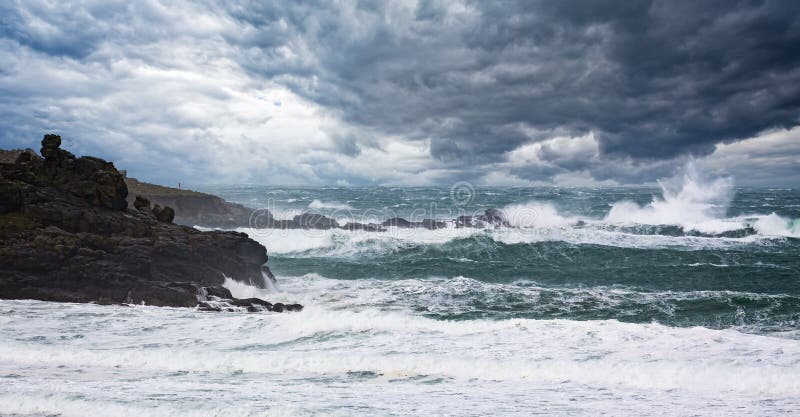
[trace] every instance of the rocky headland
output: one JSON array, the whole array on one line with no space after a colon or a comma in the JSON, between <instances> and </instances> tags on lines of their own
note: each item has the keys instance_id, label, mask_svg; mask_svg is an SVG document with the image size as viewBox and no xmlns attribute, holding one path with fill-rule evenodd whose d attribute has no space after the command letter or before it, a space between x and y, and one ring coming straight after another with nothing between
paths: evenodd
<instances>
[{"instance_id":1,"label":"rocky headland","mask_svg":"<svg viewBox=\"0 0 800 417\"><path fill-rule=\"evenodd\" d=\"M0 298L108 304L144 304L157 306L198 307L205 310L244 309L251 311L289 311L302 309L298 304L271 303L258 299L236 300L223 285L227 278L264 288L272 275L266 265L268 253L263 246L241 233L226 231L202 231L172 223L189 209L180 204L153 203L146 197L131 193L123 175L109 162L89 156L77 157L61 148L61 137L54 135L45 135L39 157L33 150L0 152Z\"/></svg>"},{"instance_id":2,"label":"rocky headland","mask_svg":"<svg viewBox=\"0 0 800 417\"><path fill-rule=\"evenodd\" d=\"M175 211L174 223L190 226L200 225L206 227L228 229L247 226L251 220L251 216L254 210L239 204L228 202L217 196L190 190L167 187L143 182L133 178L125 177L125 181L129 192L127 199L130 204L134 204L137 195L147 199L156 205L173 207Z\"/></svg>"}]
</instances>

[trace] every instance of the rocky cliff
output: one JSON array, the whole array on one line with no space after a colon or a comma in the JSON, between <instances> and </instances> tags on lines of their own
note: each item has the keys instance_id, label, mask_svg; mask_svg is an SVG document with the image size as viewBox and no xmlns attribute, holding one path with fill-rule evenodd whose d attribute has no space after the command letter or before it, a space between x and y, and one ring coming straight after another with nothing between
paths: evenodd
<instances>
[{"instance_id":1,"label":"rocky cliff","mask_svg":"<svg viewBox=\"0 0 800 417\"><path fill-rule=\"evenodd\" d=\"M61 137L47 134L42 141L41 158L30 150L18 152L13 162L0 162L0 298L24 298L54 301L146 304L160 306L193 307L199 305L207 310L235 306L256 310L298 310L300 305L272 304L262 300L235 300L222 285L226 277L261 287L271 275L266 267L267 255L265 248L243 234L232 232L204 232L171 223L172 217L166 207L155 207L143 198L130 208L127 199L129 191L123 177L111 162L88 156L78 158L61 148Z\"/></svg>"},{"instance_id":2,"label":"rocky cliff","mask_svg":"<svg viewBox=\"0 0 800 417\"><path fill-rule=\"evenodd\" d=\"M149 199L152 203L175 208L175 222L182 225L212 227L229 229L248 226L253 210L242 205L228 202L219 197L209 194L188 190L172 188L139 181L134 178L124 178L129 191L128 201L132 204L136 195Z\"/></svg>"}]
</instances>

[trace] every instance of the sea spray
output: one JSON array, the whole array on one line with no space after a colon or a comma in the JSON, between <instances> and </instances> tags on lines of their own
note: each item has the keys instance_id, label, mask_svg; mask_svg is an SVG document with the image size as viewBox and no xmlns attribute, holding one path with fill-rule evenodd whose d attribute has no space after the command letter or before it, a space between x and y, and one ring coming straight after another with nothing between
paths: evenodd
<instances>
[{"instance_id":1,"label":"sea spray","mask_svg":"<svg viewBox=\"0 0 800 417\"><path fill-rule=\"evenodd\" d=\"M261 273L263 281L263 286L271 293L276 293L280 291L276 279L266 266L262 269Z\"/></svg>"},{"instance_id":2,"label":"sea spray","mask_svg":"<svg viewBox=\"0 0 800 417\"><path fill-rule=\"evenodd\" d=\"M321 201L315 198L308 206L309 209L317 209L319 210L323 209L338 210L351 210L352 208L349 204L332 201Z\"/></svg>"},{"instance_id":3,"label":"sea spray","mask_svg":"<svg viewBox=\"0 0 800 417\"><path fill-rule=\"evenodd\" d=\"M757 218L753 225L754 229L757 230L759 234L767 236L779 236L800 238L800 221L797 219L788 219L771 212L771 214L767 216L761 216Z\"/></svg>"},{"instance_id":4,"label":"sea spray","mask_svg":"<svg viewBox=\"0 0 800 417\"><path fill-rule=\"evenodd\" d=\"M510 224L515 227L532 228L553 228L566 227L574 224L582 219L575 217L566 217L559 213L552 203L532 201L524 204L513 204L505 207L501 210Z\"/></svg>"},{"instance_id":5,"label":"sea spray","mask_svg":"<svg viewBox=\"0 0 800 417\"><path fill-rule=\"evenodd\" d=\"M709 233L719 233L741 227L741 221L730 221L724 217L734 195L733 182L731 178L707 179L700 174L693 163L689 163L685 168L681 183L676 187L665 181L659 181L662 197L655 196L649 204L642 206L630 201L622 201L613 204L604 221L611 223L633 224L678 225L686 229Z\"/></svg>"},{"instance_id":6,"label":"sea spray","mask_svg":"<svg viewBox=\"0 0 800 417\"><path fill-rule=\"evenodd\" d=\"M260 288L256 286L248 285L226 277L222 286L229 290L234 298L244 299L251 298L260 298L271 302L275 300L271 296L271 291L266 288Z\"/></svg>"}]
</instances>

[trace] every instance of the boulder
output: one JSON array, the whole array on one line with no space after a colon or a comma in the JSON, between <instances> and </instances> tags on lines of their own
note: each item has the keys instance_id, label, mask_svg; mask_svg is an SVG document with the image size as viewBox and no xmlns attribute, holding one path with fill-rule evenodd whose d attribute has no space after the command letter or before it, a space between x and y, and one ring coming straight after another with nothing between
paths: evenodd
<instances>
[{"instance_id":1,"label":"boulder","mask_svg":"<svg viewBox=\"0 0 800 417\"><path fill-rule=\"evenodd\" d=\"M387 230L378 224L366 224L355 222L349 222L340 228L344 230L355 231L357 230L371 232L384 232Z\"/></svg>"},{"instance_id":2,"label":"boulder","mask_svg":"<svg viewBox=\"0 0 800 417\"><path fill-rule=\"evenodd\" d=\"M174 211L171 207L167 206L166 205L156 217L159 221L167 223L172 223L173 220L175 216L175 212Z\"/></svg>"},{"instance_id":3,"label":"boulder","mask_svg":"<svg viewBox=\"0 0 800 417\"><path fill-rule=\"evenodd\" d=\"M510 225L505 216L504 212L498 209L494 208L490 208L485 211L483 215L478 216L477 219L481 221L497 227L501 226L510 227Z\"/></svg>"},{"instance_id":4,"label":"boulder","mask_svg":"<svg viewBox=\"0 0 800 417\"><path fill-rule=\"evenodd\" d=\"M67 151L60 149L61 141L61 136L50 134L46 134L43 139L41 145L40 153L46 161L58 163L64 160L74 160L75 156Z\"/></svg>"},{"instance_id":5,"label":"boulder","mask_svg":"<svg viewBox=\"0 0 800 417\"><path fill-rule=\"evenodd\" d=\"M151 206L150 200L139 195L137 195L133 204L136 209L140 211L145 211L150 209L150 204Z\"/></svg>"},{"instance_id":6,"label":"boulder","mask_svg":"<svg viewBox=\"0 0 800 417\"><path fill-rule=\"evenodd\" d=\"M150 210L153 215L157 218L161 215L162 210L163 210L159 204L154 204Z\"/></svg>"},{"instance_id":7,"label":"boulder","mask_svg":"<svg viewBox=\"0 0 800 417\"><path fill-rule=\"evenodd\" d=\"M425 229L433 230L447 227L447 224L444 222L431 219L423 219L421 223L422 227L427 228Z\"/></svg>"},{"instance_id":8,"label":"boulder","mask_svg":"<svg viewBox=\"0 0 800 417\"><path fill-rule=\"evenodd\" d=\"M293 220L300 228L307 229L330 229L339 227L338 223L335 219L327 217L321 214L313 213L302 213L302 214L294 216Z\"/></svg>"},{"instance_id":9,"label":"boulder","mask_svg":"<svg viewBox=\"0 0 800 417\"><path fill-rule=\"evenodd\" d=\"M171 223L173 221L175 214L174 210L170 207L167 206L163 208L159 204L154 204L151 210L151 212L159 222Z\"/></svg>"},{"instance_id":10,"label":"boulder","mask_svg":"<svg viewBox=\"0 0 800 417\"><path fill-rule=\"evenodd\" d=\"M474 221L473 216L465 215L461 215L463 216L460 216L455 219L455 223L456 227L476 227L476 223Z\"/></svg>"},{"instance_id":11,"label":"boulder","mask_svg":"<svg viewBox=\"0 0 800 417\"><path fill-rule=\"evenodd\" d=\"M382 224L382 226L392 226L402 228L410 228L414 226L411 222L403 218L392 218L385 220Z\"/></svg>"}]
</instances>

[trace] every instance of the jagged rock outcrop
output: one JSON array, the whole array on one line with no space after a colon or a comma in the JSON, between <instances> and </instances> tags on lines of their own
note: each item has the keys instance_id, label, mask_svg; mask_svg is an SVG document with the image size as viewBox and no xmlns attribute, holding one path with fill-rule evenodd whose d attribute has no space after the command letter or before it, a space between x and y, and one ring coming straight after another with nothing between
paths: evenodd
<instances>
[{"instance_id":1,"label":"jagged rock outcrop","mask_svg":"<svg viewBox=\"0 0 800 417\"><path fill-rule=\"evenodd\" d=\"M138 210L140 211L149 210L151 206L150 200L139 195L137 195L133 203L134 207Z\"/></svg>"},{"instance_id":2,"label":"jagged rock outcrop","mask_svg":"<svg viewBox=\"0 0 800 417\"><path fill-rule=\"evenodd\" d=\"M432 230L448 227L446 223L441 221L430 219L423 219L420 223L423 227Z\"/></svg>"},{"instance_id":3,"label":"jagged rock outcrop","mask_svg":"<svg viewBox=\"0 0 800 417\"><path fill-rule=\"evenodd\" d=\"M511 225L506 218L505 213L498 209L494 208L486 209L484 214L476 217L478 220L492 226L496 226L511 227Z\"/></svg>"},{"instance_id":4,"label":"jagged rock outcrop","mask_svg":"<svg viewBox=\"0 0 800 417\"><path fill-rule=\"evenodd\" d=\"M340 227L344 230L355 231L380 232L384 232L387 230L379 224L369 223L367 224L355 222L349 222L344 225Z\"/></svg>"},{"instance_id":5,"label":"jagged rock outcrop","mask_svg":"<svg viewBox=\"0 0 800 417\"><path fill-rule=\"evenodd\" d=\"M403 228L409 228L414 227L413 223L403 218L390 218L383 222L381 226L391 226Z\"/></svg>"},{"instance_id":6,"label":"jagged rock outcrop","mask_svg":"<svg viewBox=\"0 0 800 417\"><path fill-rule=\"evenodd\" d=\"M166 205L163 209L160 205L156 204L151 209L152 214L156 217L156 219L162 222L168 223L172 222L175 216L175 211L170 207Z\"/></svg>"},{"instance_id":7,"label":"jagged rock outcrop","mask_svg":"<svg viewBox=\"0 0 800 417\"><path fill-rule=\"evenodd\" d=\"M295 224L297 224L299 228L306 229L330 229L339 227L338 223L335 219L327 217L321 214L313 213L302 213L302 214L294 216L293 220Z\"/></svg>"},{"instance_id":8,"label":"jagged rock outcrop","mask_svg":"<svg viewBox=\"0 0 800 417\"><path fill-rule=\"evenodd\" d=\"M382 223L382 226L391 226L401 228L427 228L425 229L433 230L447 227L447 223L431 219L424 219L419 222L415 222L409 221L403 218L392 218L388 219Z\"/></svg>"},{"instance_id":9,"label":"jagged rock outcrop","mask_svg":"<svg viewBox=\"0 0 800 417\"><path fill-rule=\"evenodd\" d=\"M130 210L126 199L128 192L124 179L112 163L93 157L77 157L60 148L61 137L46 134L42 142L42 158L30 151L20 152L13 163L0 163L0 298L33 299L52 301L146 304L160 306L195 307L199 302L246 303L235 300L222 286L225 276L264 288L265 275L261 273L267 260L265 248L242 233L218 231L204 232L171 223L174 212L165 208L155 213L146 199L138 199ZM277 307L271 304L270 311L302 309L297 305Z\"/></svg>"}]
</instances>

